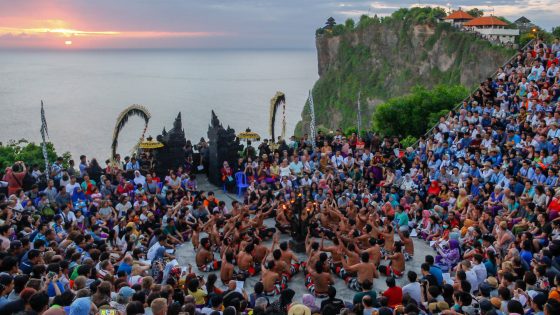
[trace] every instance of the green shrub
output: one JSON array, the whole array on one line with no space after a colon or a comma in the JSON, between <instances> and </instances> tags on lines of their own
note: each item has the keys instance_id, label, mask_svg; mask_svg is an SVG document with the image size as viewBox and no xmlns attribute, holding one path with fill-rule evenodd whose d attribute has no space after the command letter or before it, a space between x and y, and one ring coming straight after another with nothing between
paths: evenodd
<instances>
[{"instance_id":1,"label":"green shrub","mask_svg":"<svg viewBox=\"0 0 560 315\"><path fill-rule=\"evenodd\" d=\"M33 142L29 142L24 139L17 141L11 140L6 144L0 144L0 170L3 171L6 167L11 166L17 161L23 161L29 167L35 164L38 165L40 170L44 171L45 165L42 150L42 146ZM52 143L47 142L47 153L49 164L53 164L57 157L57 154ZM64 166L71 158L70 152L65 152L62 156L64 161Z\"/></svg>"},{"instance_id":2,"label":"green shrub","mask_svg":"<svg viewBox=\"0 0 560 315\"><path fill-rule=\"evenodd\" d=\"M411 94L390 99L377 107L373 115L373 129L383 135L390 136L409 136L418 137L422 135L432 126L436 123L440 116L447 114L448 111L453 108L469 94L465 87L458 85L451 86L447 85L438 85L432 91L420 86L414 87Z\"/></svg>"},{"instance_id":3,"label":"green shrub","mask_svg":"<svg viewBox=\"0 0 560 315\"><path fill-rule=\"evenodd\" d=\"M402 148L405 148L410 147L414 145L418 139L416 137L410 136L408 136L401 140L400 141Z\"/></svg>"}]
</instances>

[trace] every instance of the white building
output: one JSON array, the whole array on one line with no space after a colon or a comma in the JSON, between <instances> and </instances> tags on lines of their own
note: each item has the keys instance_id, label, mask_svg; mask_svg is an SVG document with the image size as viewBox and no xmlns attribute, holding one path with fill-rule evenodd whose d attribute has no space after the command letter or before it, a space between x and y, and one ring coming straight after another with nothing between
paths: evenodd
<instances>
[{"instance_id":1,"label":"white building","mask_svg":"<svg viewBox=\"0 0 560 315\"><path fill-rule=\"evenodd\" d=\"M507 23L493 16L488 16L486 17L481 17L475 18L463 24L463 27L470 30L478 33L484 38L492 42L496 42L502 44L514 44L516 41L516 36L519 36L519 29L511 29L505 28L509 25Z\"/></svg>"}]
</instances>

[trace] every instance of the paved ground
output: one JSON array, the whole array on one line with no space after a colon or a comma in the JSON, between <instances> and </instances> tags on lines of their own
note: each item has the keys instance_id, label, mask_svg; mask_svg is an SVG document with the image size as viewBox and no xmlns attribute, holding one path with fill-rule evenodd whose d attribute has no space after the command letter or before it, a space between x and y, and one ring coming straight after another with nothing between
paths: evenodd
<instances>
[{"instance_id":1,"label":"paved ground","mask_svg":"<svg viewBox=\"0 0 560 315\"><path fill-rule=\"evenodd\" d=\"M407 270L413 270L420 274L420 267L424 260L425 255L434 254L434 252L423 240L414 239L415 251L415 256L413 260L407 262L406 266ZM218 199L224 201L229 205L231 201L238 199L236 195L223 193L221 189L214 186L207 181L205 177L201 176L197 176L199 189L206 191L214 191ZM182 245L176 249L176 256L178 261L181 266L186 266L189 262L195 267L195 253L193 249L192 244L189 242ZM296 300L301 301L302 294L309 293L304 285L304 277L301 272L292 278L288 286L296 292ZM335 277L336 279L335 287L337 288L337 296L346 301L351 301L355 292L347 288L344 282L340 279ZM376 291L382 291L386 289L385 280L385 276L374 280L374 287ZM253 292L253 286L259 280L258 276L247 279L245 286L245 290L249 293ZM274 219L266 219L265 224L269 226L274 226ZM405 277L397 280L400 285L405 285L408 281ZM282 234L281 241L288 240L288 235ZM306 260L304 255L297 255L302 261ZM271 241L265 242L265 244L270 245Z\"/></svg>"}]
</instances>

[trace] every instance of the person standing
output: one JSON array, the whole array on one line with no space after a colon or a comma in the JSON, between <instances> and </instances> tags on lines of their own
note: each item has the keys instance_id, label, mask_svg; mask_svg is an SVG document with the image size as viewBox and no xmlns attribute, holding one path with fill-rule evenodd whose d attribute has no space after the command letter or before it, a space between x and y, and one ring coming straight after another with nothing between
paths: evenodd
<instances>
[{"instance_id":1,"label":"person standing","mask_svg":"<svg viewBox=\"0 0 560 315\"><path fill-rule=\"evenodd\" d=\"M18 161L11 167L6 168L6 172L2 180L8 183L8 195L15 194L18 190L22 189L23 184L23 180L26 174L27 170L24 161Z\"/></svg>"}]
</instances>

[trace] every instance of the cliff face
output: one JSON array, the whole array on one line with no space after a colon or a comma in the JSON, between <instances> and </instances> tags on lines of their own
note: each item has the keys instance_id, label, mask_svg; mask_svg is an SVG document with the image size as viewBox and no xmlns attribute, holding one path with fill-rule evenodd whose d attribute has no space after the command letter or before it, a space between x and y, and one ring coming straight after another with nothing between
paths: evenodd
<instances>
[{"instance_id":1,"label":"cliff face","mask_svg":"<svg viewBox=\"0 0 560 315\"><path fill-rule=\"evenodd\" d=\"M420 85L430 88L438 84L462 84L470 89L487 77L516 52L500 47L496 47L485 41L476 38L472 35L460 32L445 23L437 23L422 24L405 21L393 21L374 23L365 27L359 27L337 36L326 34L317 36L316 43L318 58L319 79L314 86L314 100L317 126L329 129L354 127L357 123L357 94L361 91L362 126L368 128L371 124L371 117L375 105L389 98L407 94L413 86ZM308 132L310 116L307 103L302 114L302 120L296 129L296 133Z\"/></svg>"}]
</instances>

